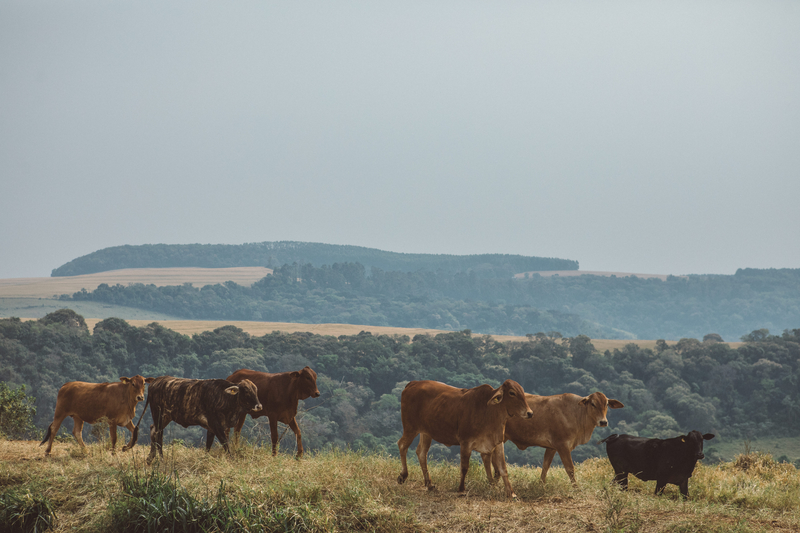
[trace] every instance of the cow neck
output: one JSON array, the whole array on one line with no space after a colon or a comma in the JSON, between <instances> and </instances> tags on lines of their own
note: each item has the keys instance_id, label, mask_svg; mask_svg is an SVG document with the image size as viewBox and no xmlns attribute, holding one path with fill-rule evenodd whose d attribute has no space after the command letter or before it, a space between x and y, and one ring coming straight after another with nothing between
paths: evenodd
<instances>
[{"instance_id":1,"label":"cow neck","mask_svg":"<svg viewBox=\"0 0 800 533\"><path fill-rule=\"evenodd\" d=\"M585 407L578 404L580 411L580 423L579 440L575 444L585 444L590 440L596 424L588 417L587 410Z\"/></svg>"}]
</instances>

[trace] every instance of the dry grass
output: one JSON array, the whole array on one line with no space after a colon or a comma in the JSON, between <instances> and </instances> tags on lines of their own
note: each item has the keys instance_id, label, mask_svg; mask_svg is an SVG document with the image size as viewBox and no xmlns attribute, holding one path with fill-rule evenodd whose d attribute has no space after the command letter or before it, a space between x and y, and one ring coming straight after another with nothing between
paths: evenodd
<instances>
[{"instance_id":1,"label":"dry grass","mask_svg":"<svg viewBox=\"0 0 800 533\"><path fill-rule=\"evenodd\" d=\"M126 269L76 276L57 277L0 279L0 298L47 298L63 294L72 294L84 288L88 291L93 291L101 284L105 283L109 285L121 284L125 286L136 283L153 284L158 286L179 285L190 283L196 287L233 281L240 285L249 286L272 272L273 270L263 267L207 268L187 268L156 268Z\"/></svg>"},{"instance_id":2,"label":"dry grass","mask_svg":"<svg viewBox=\"0 0 800 533\"><path fill-rule=\"evenodd\" d=\"M662 497L653 496L654 483L631 479L631 490L624 494L611 484L612 470L606 459L592 459L577 466L578 489L571 486L562 468L552 468L546 486L539 481L539 468L510 467L511 480L519 497L516 501L505 500L501 484L489 484L478 462L471 465L464 497L455 492L458 482L458 465L451 463L431 462L431 475L438 490L431 492L423 489L419 467L410 460L410 477L404 485L398 485L399 461L392 457L336 451L309 454L301 462L284 453L273 459L265 449L242 446L229 458L216 446L211 453L175 445L165 447L165 458L152 467L168 474L176 474L183 488L202 498L217 490L221 483L234 494L273 508L277 506L302 515L306 529L314 531L350 530L399 531L515 532L530 531L553 532L620 531L798 531L800 527L800 476L795 468L762 458L748 459L752 464L743 469L741 461L714 466L699 466L690 482L690 501L681 501L676 487L670 485ZM143 471L147 446L113 456L100 444L90 445L84 455L74 443L57 443L52 457L46 460L36 443L0 441L0 491L19 484L44 493L57 505L58 530L102 531L108 524L107 503L120 495L120 472Z\"/></svg>"}]
</instances>

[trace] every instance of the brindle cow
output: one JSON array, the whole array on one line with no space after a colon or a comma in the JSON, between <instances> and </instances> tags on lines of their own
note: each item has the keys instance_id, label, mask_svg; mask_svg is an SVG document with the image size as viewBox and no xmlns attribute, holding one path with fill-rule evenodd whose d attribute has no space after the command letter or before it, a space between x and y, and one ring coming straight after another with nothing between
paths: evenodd
<instances>
[{"instance_id":1,"label":"brindle cow","mask_svg":"<svg viewBox=\"0 0 800 533\"><path fill-rule=\"evenodd\" d=\"M259 411L261 407L255 386L250 380L242 380L238 385L221 379L196 380L163 376L158 378L151 384L145 408L150 404L153 421L150 432L151 448L146 464L150 464L157 453L163 457L163 430L172 420L184 427L198 425L206 429L210 435L206 449L210 449L214 435L218 438L226 452L230 452L228 445L228 436L230 429L243 413Z\"/></svg>"},{"instance_id":2,"label":"brindle cow","mask_svg":"<svg viewBox=\"0 0 800 533\"><path fill-rule=\"evenodd\" d=\"M544 483L552 460L557 451L571 482L576 485L573 462L571 453L578 445L588 443L595 427L604 427L608 426L607 413L608 408L615 409L625 407L620 401L607 398L602 392L595 392L589 396L583 397L568 393L550 396L526 394L526 400L534 416L528 420L516 418L508 420L505 430L505 440L513 442L519 449L523 450L530 446L537 446L546 448L543 460L541 478ZM502 447L498 447L492 459L497 472L506 465Z\"/></svg>"},{"instance_id":3,"label":"brindle cow","mask_svg":"<svg viewBox=\"0 0 800 533\"><path fill-rule=\"evenodd\" d=\"M132 378L120 377L120 383L104 383L68 382L59 389L53 422L49 426L40 446L47 442L45 453L47 457L51 452L53 441L64 419L69 416L74 419L73 436L81 447L86 448L82 436L83 422L94 424L103 417L108 419L111 441L111 449L114 454L117 438L117 426L126 427L131 433L131 440L121 450L126 451L135 445L139 433L132 423L138 401L144 400L145 384L153 382L154 378L145 378L138 374Z\"/></svg>"},{"instance_id":4,"label":"brindle cow","mask_svg":"<svg viewBox=\"0 0 800 533\"><path fill-rule=\"evenodd\" d=\"M304 400L310 397L316 398L320 396L316 381L317 376L314 370L307 366L299 371L272 374L245 369L238 370L226 379L231 382L237 383L247 378L254 383L258 390L258 396L263 408L257 412L249 412L252 418L267 416L269 420L272 445L272 456L277 455L278 433L278 422L286 423L296 436L296 457L300 458L303 454L301 431L297 423L296 418L299 400ZM237 441L247 415L242 413L234 429L235 438ZM209 433L208 439L214 439Z\"/></svg>"},{"instance_id":5,"label":"brindle cow","mask_svg":"<svg viewBox=\"0 0 800 533\"><path fill-rule=\"evenodd\" d=\"M402 467L398 482L402 484L408 476L406 453L414 438L420 433L420 439L416 451L423 474L425 486L430 490L434 490L427 468L427 454L433 439L447 446L459 445L461 457L461 479L458 491L463 493L465 489L465 478L468 471L471 452L476 449L485 460L487 475L491 474L488 459L498 447L502 449L506 421L512 417L531 417L532 413L525 401L525 393L521 386L513 380L506 380L497 390L486 384L470 389L456 388L437 381L411 381L401 393L401 416L404 432L398 443ZM515 497L505 469L502 464L500 474L504 480L506 497Z\"/></svg>"}]
</instances>

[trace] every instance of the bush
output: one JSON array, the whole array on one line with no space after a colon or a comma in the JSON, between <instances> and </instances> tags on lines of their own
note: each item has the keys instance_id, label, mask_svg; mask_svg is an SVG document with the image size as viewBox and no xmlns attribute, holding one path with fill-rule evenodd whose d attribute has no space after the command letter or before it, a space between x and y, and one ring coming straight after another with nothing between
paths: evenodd
<instances>
[{"instance_id":1,"label":"bush","mask_svg":"<svg viewBox=\"0 0 800 533\"><path fill-rule=\"evenodd\" d=\"M32 421L36 413L36 408L33 404L35 399L25 394L25 386L23 385L16 389L12 389L4 382L0 382L0 436L10 439L20 439L32 432L35 428Z\"/></svg>"},{"instance_id":2,"label":"bush","mask_svg":"<svg viewBox=\"0 0 800 533\"><path fill-rule=\"evenodd\" d=\"M56 516L52 503L43 495L34 495L27 491L21 494L15 491L11 490L0 495L0 533L6 533L29 532L33 533L42 532L55 526Z\"/></svg>"}]
</instances>

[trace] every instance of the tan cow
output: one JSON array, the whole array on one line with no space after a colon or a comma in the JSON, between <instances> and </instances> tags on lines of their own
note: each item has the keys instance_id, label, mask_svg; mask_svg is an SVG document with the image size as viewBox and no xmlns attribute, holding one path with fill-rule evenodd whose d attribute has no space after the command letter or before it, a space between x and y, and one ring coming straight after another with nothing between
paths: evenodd
<instances>
[{"instance_id":1,"label":"tan cow","mask_svg":"<svg viewBox=\"0 0 800 533\"><path fill-rule=\"evenodd\" d=\"M296 436L296 457L300 458L304 453L300 428L296 420L299 400L304 400L310 397L316 398L320 396L316 381L317 375L314 370L307 366L299 371L277 373L273 374L245 369L238 370L228 377L228 381L235 383L248 379L254 383L258 390L258 397L263 409L257 412L249 412L252 419L267 415L270 426L273 456L277 454L278 435L278 422L286 423ZM241 414L234 428L235 439L237 442L247 415L247 412ZM210 434L209 439L214 439Z\"/></svg>"},{"instance_id":2,"label":"tan cow","mask_svg":"<svg viewBox=\"0 0 800 533\"><path fill-rule=\"evenodd\" d=\"M571 453L578 445L588 443L595 427L604 427L608 425L607 408L617 409L625 406L620 401L607 398L602 392L595 392L589 396L583 397L569 393L551 396L542 396L526 394L527 403L534 415L530 420L510 419L505 427L505 440L513 442L519 449L523 450L530 446L546 447L542 468L541 479L546 482L547 472L557 451L571 482L576 484ZM492 459L497 473L504 471L506 466L502 447L498 447ZM491 470L484 459L488 474Z\"/></svg>"},{"instance_id":3,"label":"tan cow","mask_svg":"<svg viewBox=\"0 0 800 533\"><path fill-rule=\"evenodd\" d=\"M153 382L154 378L144 378L140 374L130 378L121 376L119 383L105 383L69 382L63 385L58 392L54 418L39 446L47 442L45 455L50 455L53 441L64 419L70 415L74 420L73 435L80 446L85 449L82 432L84 422L94 424L103 417L108 419L111 441L111 449L114 454L117 437L117 426L126 427L131 433L131 441L121 449L126 451L135 445L138 434L132 422L134 417L137 403L144 400L145 384Z\"/></svg>"},{"instance_id":4,"label":"tan cow","mask_svg":"<svg viewBox=\"0 0 800 533\"><path fill-rule=\"evenodd\" d=\"M465 489L465 478L468 471L471 452L477 450L484 459L487 475L492 475L489 460L497 448L501 455L506 421L513 417L530 418L532 414L525 401L525 394L521 386L513 380L506 380L497 390L486 384L470 389L456 388L437 381L413 381L407 384L401 395L401 416L404 433L398 442L402 469L397 482L402 484L408 476L407 450L418 433L420 438L416 451L423 474L425 486L430 490L434 490L427 468L427 454L433 439L447 446L460 445L461 480L458 491L463 493ZM515 497L503 462L497 469L504 482L506 497Z\"/></svg>"}]
</instances>

